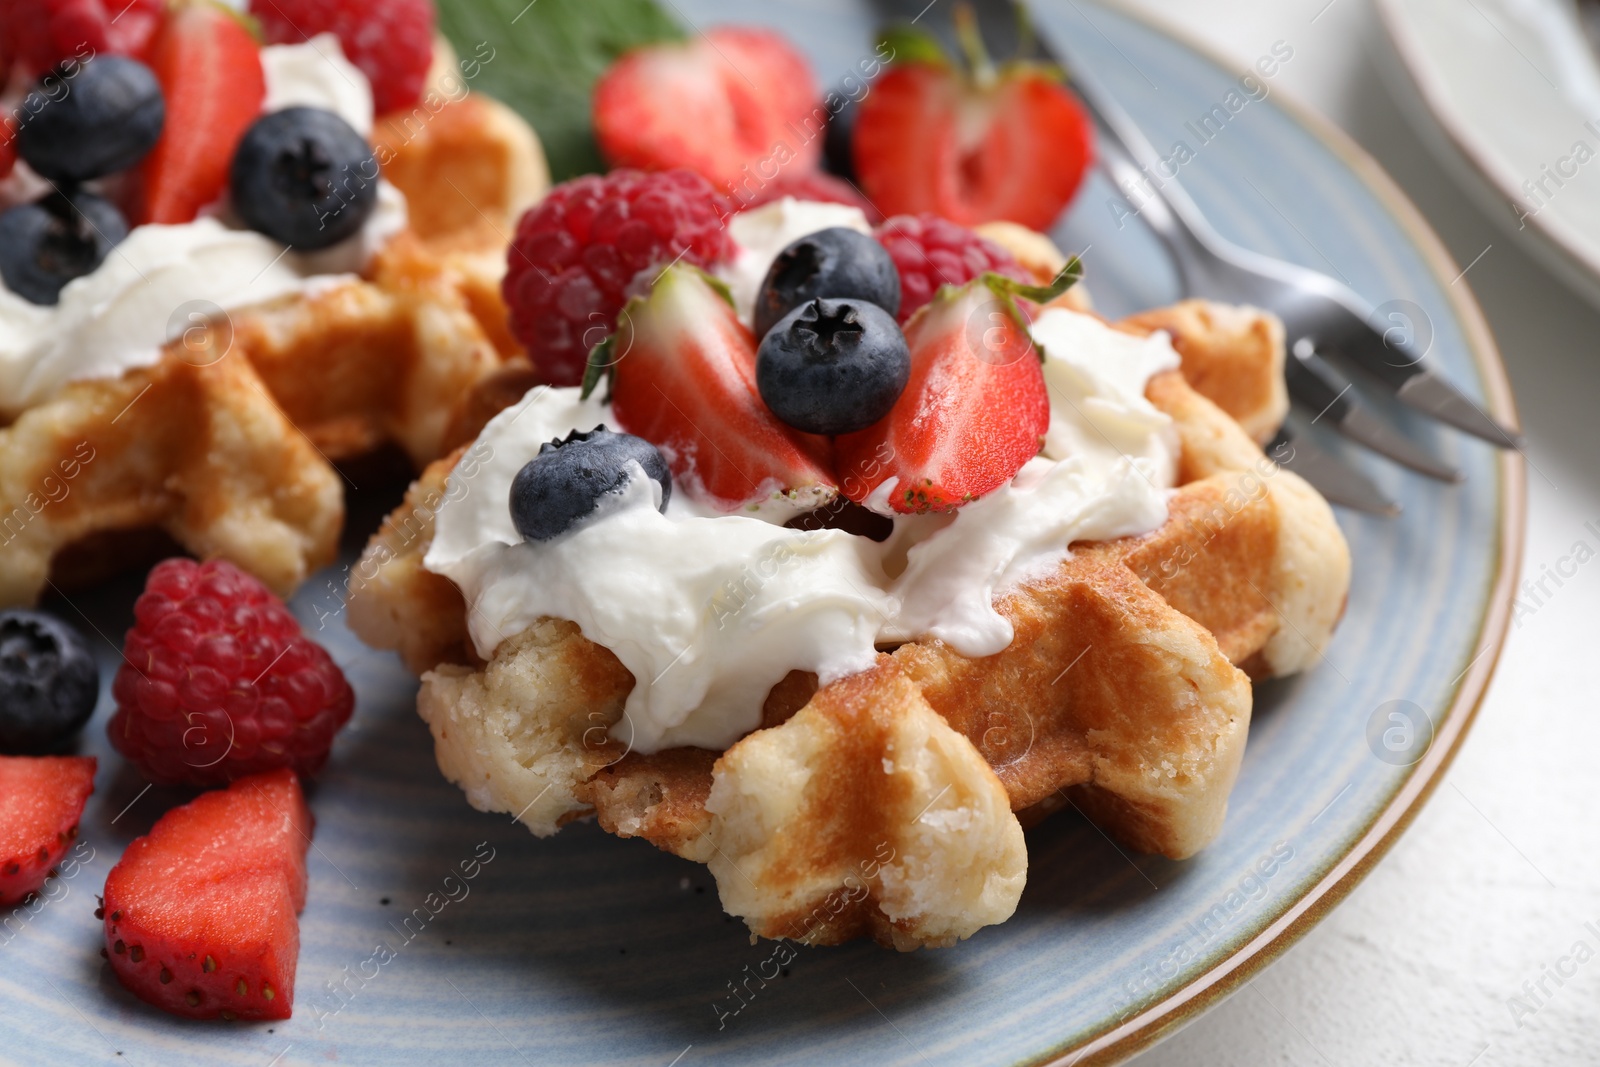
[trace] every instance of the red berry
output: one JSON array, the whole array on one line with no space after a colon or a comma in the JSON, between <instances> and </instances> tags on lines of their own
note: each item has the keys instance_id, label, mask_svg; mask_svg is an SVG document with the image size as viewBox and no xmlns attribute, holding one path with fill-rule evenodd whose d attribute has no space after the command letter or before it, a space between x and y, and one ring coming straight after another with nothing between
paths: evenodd
<instances>
[{"instance_id":1,"label":"red berry","mask_svg":"<svg viewBox=\"0 0 1600 1067\"><path fill-rule=\"evenodd\" d=\"M1034 280L1009 252L967 228L930 214L889 217L873 234L889 252L899 271L902 293L899 321L904 324L915 311L928 303L942 285L961 286L987 272L999 273L1031 284Z\"/></svg>"},{"instance_id":2,"label":"red berry","mask_svg":"<svg viewBox=\"0 0 1600 1067\"><path fill-rule=\"evenodd\" d=\"M86 60L100 54L115 54L142 58L164 17L165 0L0 0L0 39L5 39L17 62L30 73L39 74L67 59Z\"/></svg>"},{"instance_id":3,"label":"red berry","mask_svg":"<svg viewBox=\"0 0 1600 1067\"><path fill-rule=\"evenodd\" d=\"M996 302L1001 296L979 280L962 287L942 290L905 328L912 361L910 380L890 414L870 428L836 439L837 466L844 494L862 504L885 480L896 479L887 501L896 513L949 512L1008 483L1028 460L1037 454L1049 425L1049 399L1038 352L1027 332Z\"/></svg>"},{"instance_id":4,"label":"red berry","mask_svg":"<svg viewBox=\"0 0 1600 1067\"><path fill-rule=\"evenodd\" d=\"M432 61L436 14L433 0L250 0L249 11L259 20L265 39L270 43L298 43L318 34L332 32L339 38L346 57L367 76L371 84L376 113L380 115L415 105L421 97Z\"/></svg>"},{"instance_id":5,"label":"red berry","mask_svg":"<svg viewBox=\"0 0 1600 1067\"><path fill-rule=\"evenodd\" d=\"M55 866L77 835L78 824L87 799L92 791L97 762L93 757L0 757L0 909L12 906L43 886L49 871Z\"/></svg>"},{"instance_id":6,"label":"red berry","mask_svg":"<svg viewBox=\"0 0 1600 1067\"><path fill-rule=\"evenodd\" d=\"M323 648L306 637L284 604L254 578L221 559L202 564L175 558L154 567L135 606L136 622L125 638L124 660L112 688L119 707L108 728L112 745L158 784L218 785L243 776L284 767L312 776L324 765L335 735L352 714L353 693L342 673Z\"/></svg>"},{"instance_id":7,"label":"red berry","mask_svg":"<svg viewBox=\"0 0 1600 1067\"><path fill-rule=\"evenodd\" d=\"M837 203L860 208L870 224L875 225L882 221L882 214L850 182L820 171L791 172L785 170L777 179L762 186L748 198L736 193L737 210L748 210L785 197L793 197L798 200Z\"/></svg>"},{"instance_id":8,"label":"red berry","mask_svg":"<svg viewBox=\"0 0 1600 1067\"><path fill-rule=\"evenodd\" d=\"M7 177L13 169L17 158L14 120L8 116L0 116L0 179ZM0 70L0 77L3 77L3 70Z\"/></svg>"},{"instance_id":9,"label":"red berry","mask_svg":"<svg viewBox=\"0 0 1600 1067\"><path fill-rule=\"evenodd\" d=\"M590 349L612 333L636 276L678 260L707 268L731 257L735 248L725 226L728 201L701 176L683 169L654 174L623 170L600 176L586 176L561 184L522 218L510 250L503 290L512 328L545 378L556 386L580 382Z\"/></svg>"},{"instance_id":10,"label":"red berry","mask_svg":"<svg viewBox=\"0 0 1600 1067\"><path fill-rule=\"evenodd\" d=\"M235 16L219 8L196 3L174 13L151 48L151 65L161 83L166 103L166 122L160 139L139 167L139 191L132 221L136 223L180 224L194 220L201 208L218 200L227 185L231 160L241 138L260 112L266 89L259 48L253 36Z\"/></svg>"},{"instance_id":11,"label":"red berry","mask_svg":"<svg viewBox=\"0 0 1600 1067\"><path fill-rule=\"evenodd\" d=\"M307 896L305 859L313 824L294 773L282 770L239 780L226 789L209 792L161 816L148 835L134 840L107 877L102 908L107 958L121 983L142 1000L175 1014L193 1018L283 1019L291 1016L299 943L298 916Z\"/></svg>"},{"instance_id":12,"label":"red berry","mask_svg":"<svg viewBox=\"0 0 1600 1067\"><path fill-rule=\"evenodd\" d=\"M595 86L592 109L596 134L603 155L612 166L659 170L681 167L696 171L736 197L745 198L784 171L802 172L815 169L819 160L828 116L806 59L782 37L762 28L720 27L683 41L639 47L616 61Z\"/></svg>"},{"instance_id":13,"label":"red berry","mask_svg":"<svg viewBox=\"0 0 1600 1067\"><path fill-rule=\"evenodd\" d=\"M661 447L675 479L728 512L784 493L818 507L834 495L832 476L825 469L826 441L800 433L781 423L761 400L755 380L756 340L729 302L698 270L677 264L664 271L647 298L630 302L624 326L615 343L616 357L611 395L618 426Z\"/></svg>"}]
</instances>

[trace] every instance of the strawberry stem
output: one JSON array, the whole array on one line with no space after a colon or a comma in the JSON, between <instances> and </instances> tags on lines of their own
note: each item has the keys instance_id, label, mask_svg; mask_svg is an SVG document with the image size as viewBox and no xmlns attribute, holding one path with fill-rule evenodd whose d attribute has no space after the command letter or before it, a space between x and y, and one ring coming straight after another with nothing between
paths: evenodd
<instances>
[{"instance_id":1,"label":"strawberry stem","mask_svg":"<svg viewBox=\"0 0 1600 1067\"><path fill-rule=\"evenodd\" d=\"M1016 325L1031 337L1028 320L1016 303L1017 298L1025 299L1037 304L1047 304L1063 294L1083 277L1082 261L1075 255L1070 258L1049 284L1043 286L1027 284L995 272L986 272L981 278L982 283L998 297L1003 308ZM1041 362L1044 357L1044 350L1035 343Z\"/></svg>"},{"instance_id":2,"label":"strawberry stem","mask_svg":"<svg viewBox=\"0 0 1600 1067\"><path fill-rule=\"evenodd\" d=\"M971 4L963 1L955 6L954 21L958 41L967 61L974 81L980 89L988 89L994 86L998 79L998 73L986 47Z\"/></svg>"}]
</instances>

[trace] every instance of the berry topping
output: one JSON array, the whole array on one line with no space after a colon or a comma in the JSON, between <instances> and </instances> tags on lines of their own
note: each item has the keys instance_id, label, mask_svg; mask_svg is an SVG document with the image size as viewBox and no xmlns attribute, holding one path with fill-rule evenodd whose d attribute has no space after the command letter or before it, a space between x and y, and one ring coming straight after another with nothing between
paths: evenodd
<instances>
[{"instance_id":1,"label":"berry topping","mask_svg":"<svg viewBox=\"0 0 1600 1067\"><path fill-rule=\"evenodd\" d=\"M875 230L875 235L894 261L900 277L901 301L898 318L904 324L915 311L928 303L941 286L962 286L986 273L998 273L1020 282L1033 282L1029 272L1006 250L966 228L929 214L893 216Z\"/></svg>"},{"instance_id":2,"label":"berry topping","mask_svg":"<svg viewBox=\"0 0 1600 1067\"><path fill-rule=\"evenodd\" d=\"M415 105L421 98L433 57L433 44L436 16L433 0L251 0L249 10L259 21L265 40L274 44L299 43L327 31L337 35L346 57L366 75L372 86L375 109L379 115Z\"/></svg>"},{"instance_id":3,"label":"berry topping","mask_svg":"<svg viewBox=\"0 0 1600 1067\"><path fill-rule=\"evenodd\" d=\"M113 746L157 784L215 785L246 775L286 766L312 776L324 766L335 735L352 714L353 693L342 673L323 648L306 637L285 605L256 580L227 562L172 559L155 566L135 607L136 622L125 637L124 658L112 688L119 708L107 728Z\"/></svg>"},{"instance_id":4,"label":"berry topping","mask_svg":"<svg viewBox=\"0 0 1600 1067\"><path fill-rule=\"evenodd\" d=\"M849 182L819 171L797 172L785 169L775 180L765 183L752 191L742 188L735 193L738 211L748 210L785 197L792 197L796 200L842 204L858 208L863 212L869 224L874 225L882 221L882 214Z\"/></svg>"},{"instance_id":5,"label":"berry topping","mask_svg":"<svg viewBox=\"0 0 1600 1067\"><path fill-rule=\"evenodd\" d=\"M1015 61L995 67L984 52L969 8L956 9L968 61L966 71L938 58L938 43L923 37L917 47L901 46L898 52L919 57L891 67L861 100L853 138L855 170L863 190L887 215L931 212L967 226L1005 219L1046 231L1074 195L1092 159L1092 126L1079 104L1061 82L1060 70L1045 64Z\"/></svg>"},{"instance_id":6,"label":"berry topping","mask_svg":"<svg viewBox=\"0 0 1600 1067\"><path fill-rule=\"evenodd\" d=\"M550 540L564 533L599 510L604 496L621 493L632 479L632 464L636 464L662 488L659 509L664 513L671 494L671 477L665 460L658 449L643 438L598 427L585 433L574 431L563 440L549 441L518 473L511 486L510 507L515 527L527 540Z\"/></svg>"},{"instance_id":7,"label":"berry topping","mask_svg":"<svg viewBox=\"0 0 1600 1067\"><path fill-rule=\"evenodd\" d=\"M52 616L29 610L0 611L0 753L31 754L56 750L80 730L95 708L99 692L99 672L83 638L76 630Z\"/></svg>"},{"instance_id":8,"label":"berry topping","mask_svg":"<svg viewBox=\"0 0 1600 1067\"><path fill-rule=\"evenodd\" d=\"M760 394L774 414L786 424L807 433L827 435L847 434L868 428L889 413L905 387L910 374L911 358L905 337L889 312L863 300L815 299L795 309L766 335L760 344L755 372Z\"/></svg>"},{"instance_id":9,"label":"berry topping","mask_svg":"<svg viewBox=\"0 0 1600 1067\"><path fill-rule=\"evenodd\" d=\"M228 788L207 793L162 815L148 834L133 841L107 877L102 908L107 959L121 984L139 998L170 1013L196 1019L281 1019L291 1017L299 944L298 912L304 907L307 884L305 861L313 823L294 773L284 770L238 780Z\"/></svg>"},{"instance_id":10,"label":"berry topping","mask_svg":"<svg viewBox=\"0 0 1600 1067\"><path fill-rule=\"evenodd\" d=\"M693 170L743 201L782 171L807 172L817 168L827 115L807 61L781 36L761 28L719 27L685 41L651 45L631 51L615 63L597 83L593 99L594 125L602 154L612 166L656 170L684 167Z\"/></svg>"},{"instance_id":11,"label":"berry topping","mask_svg":"<svg viewBox=\"0 0 1600 1067\"><path fill-rule=\"evenodd\" d=\"M55 305L66 283L95 271L115 245L127 236L128 226L113 204L82 189L51 193L35 203L18 205L0 214L0 278L10 290L34 304Z\"/></svg>"},{"instance_id":12,"label":"berry topping","mask_svg":"<svg viewBox=\"0 0 1600 1067\"><path fill-rule=\"evenodd\" d=\"M161 23L165 7L164 0L0 0L0 37L27 71L38 74L74 57L114 54L141 57Z\"/></svg>"},{"instance_id":13,"label":"berry topping","mask_svg":"<svg viewBox=\"0 0 1600 1067\"><path fill-rule=\"evenodd\" d=\"M151 64L166 96L168 121L161 137L140 168L134 219L136 223L180 224L194 220L201 208L218 200L227 188L230 163L243 135L260 114L266 90L259 49L248 29L232 14L209 4L192 4L176 9L151 48Z\"/></svg>"},{"instance_id":14,"label":"berry topping","mask_svg":"<svg viewBox=\"0 0 1600 1067\"><path fill-rule=\"evenodd\" d=\"M594 351L585 385L588 391L609 372L614 416L621 428L661 447L676 481L726 511L762 503L780 493L795 503L818 505L833 497L833 483L823 464L826 443L807 438L780 423L762 401L755 384L756 343L752 333L739 320L727 293L699 270L679 264L665 269L646 298L634 298L623 312L618 333Z\"/></svg>"},{"instance_id":15,"label":"berry topping","mask_svg":"<svg viewBox=\"0 0 1600 1067\"><path fill-rule=\"evenodd\" d=\"M17 140L18 154L34 171L53 182L75 183L117 173L135 165L149 152L161 134L167 113L161 86L150 68L135 60L117 56L103 56L77 66L73 74L56 71L29 92L22 105Z\"/></svg>"},{"instance_id":16,"label":"berry topping","mask_svg":"<svg viewBox=\"0 0 1600 1067\"><path fill-rule=\"evenodd\" d=\"M1049 401L1039 354L1027 330L1016 296L1043 303L1065 291L1079 276L1078 260L1072 260L1050 287L1025 286L993 273L960 287L944 289L906 325L906 337L911 353L910 381L891 412L880 423L837 440L837 467L849 498L863 504L888 479L896 480L886 499L890 509L902 513L951 511L1008 483L1028 460L1037 455L1049 424Z\"/></svg>"},{"instance_id":17,"label":"berry topping","mask_svg":"<svg viewBox=\"0 0 1600 1067\"><path fill-rule=\"evenodd\" d=\"M603 176L585 176L558 186L523 217L508 256L508 270L502 287L514 335L524 344L541 374L554 385L573 385L581 381L590 350L612 334L636 276L677 261L709 268L731 257L735 248L726 230L727 201L705 179L687 170L654 174L620 170Z\"/></svg>"},{"instance_id":18,"label":"berry topping","mask_svg":"<svg viewBox=\"0 0 1600 1067\"><path fill-rule=\"evenodd\" d=\"M254 229L293 248L303 250L321 250L357 234L376 205L379 168L372 147L346 122L331 111L306 107L292 107L260 117L246 131L232 160L230 180L234 210Z\"/></svg>"},{"instance_id":19,"label":"berry topping","mask_svg":"<svg viewBox=\"0 0 1600 1067\"><path fill-rule=\"evenodd\" d=\"M807 235L786 246L772 262L755 300L754 325L756 336L762 337L794 309L816 298L852 298L875 305L894 317L902 301L896 265L882 245L873 238L844 227L833 227Z\"/></svg>"},{"instance_id":20,"label":"berry topping","mask_svg":"<svg viewBox=\"0 0 1600 1067\"><path fill-rule=\"evenodd\" d=\"M91 792L97 764L93 757L0 757L0 908L10 907L38 890L77 834L81 813Z\"/></svg>"}]
</instances>

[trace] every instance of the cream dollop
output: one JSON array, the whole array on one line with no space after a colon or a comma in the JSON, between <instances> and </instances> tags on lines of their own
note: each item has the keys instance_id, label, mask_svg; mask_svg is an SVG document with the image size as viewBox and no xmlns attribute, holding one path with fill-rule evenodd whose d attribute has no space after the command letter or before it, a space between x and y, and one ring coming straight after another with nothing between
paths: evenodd
<instances>
[{"instance_id":1,"label":"cream dollop","mask_svg":"<svg viewBox=\"0 0 1600 1067\"><path fill-rule=\"evenodd\" d=\"M188 224L136 226L95 271L66 285L56 306L35 306L0 284L0 418L12 419L72 381L111 377L159 362L162 347L205 316L263 303L360 271L377 251L407 224L404 194L380 180L377 206L359 233L329 249L303 254L286 252L284 246L260 234L230 225L222 205ZM328 34L299 45L271 46L262 51L269 110L292 103L332 109L365 133L372 125L371 93L364 75L344 59L336 38Z\"/></svg>"},{"instance_id":2,"label":"cream dollop","mask_svg":"<svg viewBox=\"0 0 1600 1067\"><path fill-rule=\"evenodd\" d=\"M785 197L736 215L730 220L729 231L739 250L731 262L717 270L718 277L728 285L740 317L748 326L752 323L755 300L772 262L785 247L794 241L824 229L842 226L869 235L872 229L860 209L846 205Z\"/></svg>"},{"instance_id":3,"label":"cream dollop","mask_svg":"<svg viewBox=\"0 0 1600 1067\"><path fill-rule=\"evenodd\" d=\"M545 441L609 422L611 412L595 398L581 400L576 389L537 388L487 424L467 462L453 471L424 566L455 581L468 602L471 636L480 655L490 657L499 643L545 615L573 620L590 639L612 650L637 680L613 736L644 753L684 744L723 749L759 724L762 702L772 686L792 670L814 671L824 683L869 667L877 646L933 634L970 657L996 653L1012 641L1012 627L994 609L993 598L1057 565L1073 542L1149 532L1165 521L1177 449L1172 423L1142 396L1148 377L1179 362L1164 334L1135 339L1076 312L1051 308L1033 324L1051 393L1051 423L1044 450L1007 485L949 515L895 516L893 534L881 544L836 530L799 531L743 514L711 515L677 485L664 516L645 478L629 484L626 503L548 543L523 542L510 521L510 481Z\"/></svg>"}]
</instances>

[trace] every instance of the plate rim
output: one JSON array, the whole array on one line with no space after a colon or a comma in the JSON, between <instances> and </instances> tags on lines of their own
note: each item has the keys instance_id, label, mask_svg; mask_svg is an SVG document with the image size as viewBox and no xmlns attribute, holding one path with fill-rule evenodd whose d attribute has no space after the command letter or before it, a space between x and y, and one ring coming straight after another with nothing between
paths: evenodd
<instances>
[{"instance_id":1,"label":"plate rim","mask_svg":"<svg viewBox=\"0 0 1600 1067\"><path fill-rule=\"evenodd\" d=\"M1424 61L1422 47L1398 14L1401 0L1375 0L1374 6L1385 37L1399 59L1399 70L1385 78L1392 84L1395 77L1401 77L1426 110L1431 125L1402 104L1401 110L1436 154L1452 154L1465 167L1447 169L1502 230L1509 233L1587 301L1600 307L1600 256L1581 246L1537 212L1523 217L1531 230L1533 240L1520 238L1521 227L1513 228L1503 209L1515 204L1518 192L1456 110L1446 105L1435 65Z\"/></svg>"},{"instance_id":2,"label":"plate rim","mask_svg":"<svg viewBox=\"0 0 1600 1067\"><path fill-rule=\"evenodd\" d=\"M1509 628L1521 568L1527 505L1525 460L1519 451L1505 450L1497 457L1499 513L1495 576L1478 630L1477 652L1455 683L1456 689L1428 751L1414 766L1389 801L1360 827L1350 846L1282 915L1224 959L1135 1016L1085 1042L1031 1059L1032 1067L1106 1067L1122 1063L1177 1032L1226 999L1291 948L1354 890L1412 823L1443 778L1475 720L1500 661ZM1375 159L1339 127L1288 93L1275 94L1277 105L1347 166L1393 218L1435 277L1462 327L1467 349L1484 382L1488 410L1510 426L1521 426L1507 371L1486 319L1468 284L1451 284L1459 275L1455 260L1416 205ZM1158 14L1135 8L1126 0L1097 0L1098 4L1163 35L1225 71L1234 65L1219 50Z\"/></svg>"}]
</instances>

